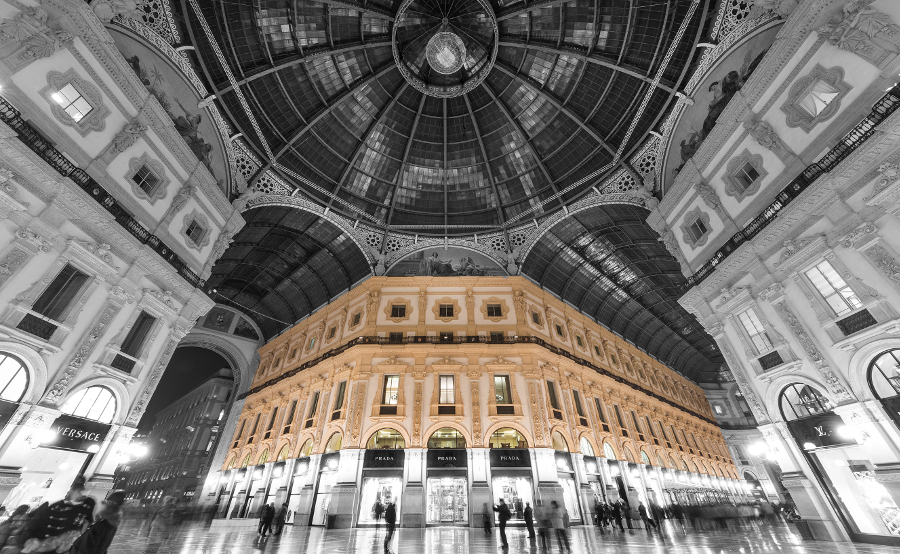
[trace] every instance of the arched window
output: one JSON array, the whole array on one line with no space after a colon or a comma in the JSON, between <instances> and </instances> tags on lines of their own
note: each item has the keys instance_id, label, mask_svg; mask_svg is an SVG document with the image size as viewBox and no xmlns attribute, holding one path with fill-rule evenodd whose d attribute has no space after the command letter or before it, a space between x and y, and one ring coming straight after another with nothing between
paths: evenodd
<instances>
[{"instance_id":1,"label":"arched window","mask_svg":"<svg viewBox=\"0 0 900 554\"><path fill-rule=\"evenodd\" d=\"M652 466L651 460L647 454L644 450L641 450L640 454L642 461L645 465Z\"/></svg>"},{"instance_id":2,"label":"arched window","mask_svg":"<svg viewBox=\"0 0 900 554\"><path fill-rule=\"evenodd\" d=\"M290 455L290 446L286 444L283 447L279 453L277 457L277 461L283 461L287 459Z\"/></svg>"},{"instance_id":3,"label":"arched window","mask_svg":"<svg viewBox=\"0 0 900 554\"><path fill-rule=\"evenodd\" d=\"M236 456L232 455L226 467L226 471L234 468L236 461Z\"/></svg>"},{"instance_id":4,"label":"arched window","mask_svg":"<svg viewBox=\"0 0 900 554\"><path fill-rule=\"evenodd\" d=\"M614 460L618 459L614 449L607 441L603 446L604 451L604 455L607 459Z\"/></svg>"},{"instance_id":5,"label":"arched window","mask_svg":"<svg viewBox=\"0 0 900 554\"><path fill-rule=\"evenodd\" d=\"M326 445L325 453L329 453L339 451L342 445L342 437L340 433L334 433L329 439Z\"/></svg>"},{"instance_id":6,"label":"arched window","mask_svg":"<svg viewBox=\"0 0 900 554\"><path fill-rule=\"evenodd\" d=\"M6 352L0 352L0 400L12 402L18 402L22 400L29 383L29 377L28 372L23 362L18 358Z\"/></svg>"},{"instance_id":7,"label":"arched window","mask_svg":"<svg viewBox=\"0 0 900 554\"><path fill-rule=\"evenodd\" d=\"M527 442L524 436L516 430L512 428L499 428L491 436L489 442L490 448L528 448Z\"/></svg>"},{"instance_id":8,"label":"arched window","mask_svg":"<svg viewBox=\"0 0 900 554\"><path fill-rule=\"evenodd\" d=\"M831 411L833 408L830 401L815 388L801 383L794 383L786 387L780 394L779 402L782 415L785 421L797 420Z\"/></svg>"},{"instance_id":9,"label":"arched window","mask_svg":"<svg viewBox=\"0 0 900 554\"><path fill-rule=\"evenodd\" d=\"M313 443L311 439L307 439L301 447L298 457L309 457L312 451Z\"/></svg>"},{"instance_id":10,"label":"arched window","mask_svg":"<svg viewBox=\"0 0 900 554\"><path fill-rule=\"evenodd\" d=\"M666 464L663 458L658 454L656 458L657 460L657 466L662 468L666 468Z\"/></svg>"},{"instance_id":11,"label":"arched window","mask_svg":"<svg viewBox=\"0 0 900 554\"><path fill-rule=\"evenodd\" d=\"M269 453L269 449L265 449L259 458L257 463L260 464L264 464L268 462Z\"/></svg>"},{"instance_id":12,"label":"arched window","mask_svg":"<svg viewBox=\"0 0 900 554\"><path fill-rule=\"evenodd\" d=\"M241 464L241 468L246 468L250 463L251 455L248 453L245 457Z\"/></svg>"},{"instance_id":13,"label":"arched window","mask_svg":"<svg viewBox=\"0 0 900 554\"><path fill-rule=\"evenodd\" d=\"M466 448L466 441L462 434L454 428L447 427L436 430L428 440L428 448L456 448L461 449Z\"/></svg>"},{"instance_id":14,"label":"arched window","mask_svg":"<svg viewBox=\"0 0 900 554\"><path fill-rule=\"evenodd\" d=\"M593 448L591 444L586 437L582 437L579 442L579 448L582 454L588 456L595 456Z\"/></svg>"},{"instance_id":15,"label":"arched window","mask_svg":"<svg viewBox=\"0 0 900 554\"><path fill-rule=\"evenodd\" d=\"M404 438L397 430L390 428L385 428L379 430L372 434L367 443L366 449L403 449L406 447Z\"/></svg>"},{"instance_id":16,"label":"arched window","mask_svg":"<svg viewBox=\"0 0 900 554\"><path fill-rule=\"evenodd\" d=\"M870 365L868 373L868 380L870 388L882 404L897 426L900 427L900 349L894 349L883 353L874 359ZM0 386L2 386L2 380L0 380Z\"/></svg>"},{"instance_id":17,"label":"arched window","mask_svg":"<svg viewBox=\"0 0 900 554\"><path fill-rule=\"evenodd\" d=\"M631 463L635 463L634 455L628 447L624 447L624 455L626 459L627 462Z\"/></svg>"},{"instance_id":18,"label":"arched window","mask_svg":"<svg viewBox=\"0 0 900 554\"><path fill-rule=\"evenodd\" d=\"M554 431L551 436L552 446L554 450L559 451L565 452L569 452L568 444L564 437L558 431Z\"/></svg>"},{"instance_id":19,"label":"arched window","mask_svg":"<svg viewBox=\"0 0 900 554\"><path fill-rule=\"evenodd\" d=\"M104 386L91 386L77 392L67 400L61 409L62 413L106 423L111 423L113 419L117 406L116 398L110 389Z\"/></svg>"}]
</instances>

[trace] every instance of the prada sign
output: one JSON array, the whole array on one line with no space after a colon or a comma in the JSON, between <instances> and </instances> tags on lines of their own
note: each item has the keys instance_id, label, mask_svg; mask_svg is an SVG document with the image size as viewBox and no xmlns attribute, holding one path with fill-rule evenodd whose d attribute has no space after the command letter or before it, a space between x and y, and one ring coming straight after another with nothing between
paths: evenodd
<instances>
[{"instance_id":1,"label":"prada sign","mask_svg":"<svg viewBox=\"0 0 900 554\"><path fill-rule=\"evenodd\" d=\"M427 467L432 468L467 468L467 459L466 450L462 449L429 449L427 453Z\"/></svg>"},{"instance_id":2,"label":"prada sign","mask_svg":"<svg viewBox=\"0 0 900 554\"><path fill-rule=\"evenodd\" d=\"M53 440L42 442L43 447L82 452L90 452L94 446L94 453L98 450L106 438L111 426L93 420L62 414L53 423L50 429L54 434Z\"/></svg>"},{"instance_id":3,"label":"prada sign","mask_svg":"<svg viewBox=\"0 0 900 554\"><path fill-rule=\"evenodd\" d=\"M490 449L490 463L491 467L497 467L501 468L508 467L531 467L530 451L526 449Z\"/></svg>"},{"instance_id":4,"label":"prada sign","mask_svg":"<svg viewBox=\"0 0 900 554\"><path fill-rule=\"evenodd\" d=\"M405 459L405 450L399 449L366 449L363 468L403 468Z\"/></svg>"}]
</instances>

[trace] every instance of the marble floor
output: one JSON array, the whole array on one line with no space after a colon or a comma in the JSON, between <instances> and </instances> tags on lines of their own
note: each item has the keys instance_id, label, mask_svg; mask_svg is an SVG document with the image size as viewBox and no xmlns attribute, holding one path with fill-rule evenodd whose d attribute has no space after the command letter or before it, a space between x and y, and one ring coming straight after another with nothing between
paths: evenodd
<instances>
[{"instance_id":1,"label":"marble floor","mask_svg":"<svg viewBox=\"0 0 900 554\"><path fill-rule=\"evenodd\" d=\"M782 554L882 554L897 552L896 548L880 546L803 541L785 524L745 524L738 529L683 531L668 522L661 533L650 534L642 530L600 533L595 527L574 527L569 530L572 553L619 553L634 552L668 554L713 554L733 552L745 554L775 552ZM121 528L109 550L110 554L281 554L312 553L345 554L357 553L378 554L384 552L385 529L325 530L321 528L287 527L281 536L258 539L254 528L212 529L201 523L186 523L176 527L169 540L163 542L147 537L143 525L127 522ZM527 554L545 552L529 540L523 528L508 528L509 549L504 551L501 547L497 528L490 536L479 529L453 528L430 528L426 529L398 529L390 545L390 552L397 554L459 554L496 552L502 554ZM561 552L554 536L549 552Z\"/></svg>"}]
</instances>

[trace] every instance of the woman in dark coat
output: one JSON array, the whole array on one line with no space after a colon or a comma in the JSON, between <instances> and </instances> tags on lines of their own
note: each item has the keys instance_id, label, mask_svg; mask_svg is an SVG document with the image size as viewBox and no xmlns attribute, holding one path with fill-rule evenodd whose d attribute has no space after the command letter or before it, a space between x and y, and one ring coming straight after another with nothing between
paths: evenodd
<instances>
[{"instance_id":1,"label":"woman in dark coat","mask_svg":"<svg viewBox=\"0 0 900 554\"><path fill-rule=\"evenodd\" d=\"M120 508L125 498L125 491L112 491L104 502L94 522L73 544L69 554L106 554L115 536L118 527L121 521L121 515Z\"/></svg>"}]
</instances>

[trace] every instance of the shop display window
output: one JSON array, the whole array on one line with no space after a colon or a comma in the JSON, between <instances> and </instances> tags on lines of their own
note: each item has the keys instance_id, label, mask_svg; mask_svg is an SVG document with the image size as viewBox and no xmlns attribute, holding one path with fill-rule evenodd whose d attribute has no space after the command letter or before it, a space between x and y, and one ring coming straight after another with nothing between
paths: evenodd
<instances>
[{"instance_id":1,"label":"shop display window","mask_svg":"<svg viewBox=\"0 0 900 554\"><path fill-rule=\"evenodd\" d=\"M323 526L327 523L327 519L333 488L336 483L337 475L337 471L324 471L321 475L317 493L315 499L314 511L312 525Z\"/></svg>"},{"instance_id":2,"label":"shop display window","mask_svg":"<svg viewBox=\"0 0 900 554\"><path fill-rule=\"evenodd\" d=\"M499 501L502 497L511 510L513 520L524 520L524 508L526 503L530 503L534 508L533 493L533 485L530 477L493 477L492 482L494 505L499 504Z\"/></svg>"},{"instance_id":3,"label":"shop display window","mask_svg":"<svg viewBox=\"0 0 900 554\"><path fill-rule=\"evenodd\" d=\"M441 448L462 449L466 448L466 441L462 434L454 428L447 427L439 429L433 433L428 442L428 448Z\"/></svg>"},{"instance_id":4,"label":"shop display window","mask_svg":"<svg viewBox=\"0 0 900 554\"><path fill-rule=\"evenodd\" d=\"M358 523L363 524L375 524L376 507L380 505L383 510L393 502L399 516L402 488L402 477L363 477Z\"/></svg>"},{"instance_id":5,"label":"shop display window","mask_svg":"<svg viewBox=\"0 0 900 554\"><path fill-rule=\"evenodd\" d=\"M463 477L442 477L440 478L428 478L427 483L427 524L464 524L468 522L468 510L467 502L468 494L467 479Z\"/></svg>"},{"instance_id":6,"label":"shop display window","mask_svg":"<svg viewBox=\"0 0 900 554\"><path fill-rule=\"evenodd\" d=\"M511 428L500 428L493 433L489 441L490 448L528 448L527 442L524 436L516 430Z\"/></svg>"},{"instance_id":7,"label":"shop display window","mask_svg":"<svg viewBox=\"0 0 900 554\"><path fill-rule=\"evenodd\" d=\"M558 479L563 491L563 495L565 507L570 521L577 520L581 520L577 487L574 479L570 477L566 477Z\"/></svg>"},{"instance_id":8,"label":"shop display window","mask_svg":"<svg viewBox=\"0 0 900 554\"><path fill-rule=\"evenodd\" d=\"M557 451L565 452L569 452L569 448L567 442L563 436L558 431L554 431L551 437L553 449Z\"/></svg>"}]
</instances>

